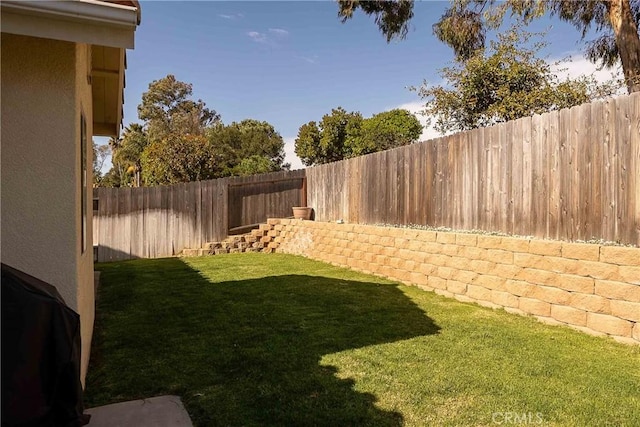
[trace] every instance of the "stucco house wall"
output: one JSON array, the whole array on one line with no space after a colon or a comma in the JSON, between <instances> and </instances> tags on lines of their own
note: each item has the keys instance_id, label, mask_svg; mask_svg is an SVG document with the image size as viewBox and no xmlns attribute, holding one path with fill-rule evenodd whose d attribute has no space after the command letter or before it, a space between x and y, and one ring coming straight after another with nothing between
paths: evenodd
<instances>
[{"instance_id":1,"label":"stucco house wall","mask_svg":"<svg viewBox=\"0 0 640 427\"><path fill-rule=\"evenodd\" d=\"M87 233L86 251L81 250L81 149L81 114L85 115L87 127L87 166L90 170L92 162L91 137L92 110L91 89L87 77L90 73L89 46L85 44L44 39L3 33L1 38L2 76L1 106L2 142L1 165L2 195L1 208L1 255L2 262L30 274L55 286L69 306L80 314L82 343L81 377L86 375L94 320L93 269L91 233ZM87 228L91 230L91 207L87 205ZM85 202L91 203L90 184Z\"/></svg>"}]
</instances>

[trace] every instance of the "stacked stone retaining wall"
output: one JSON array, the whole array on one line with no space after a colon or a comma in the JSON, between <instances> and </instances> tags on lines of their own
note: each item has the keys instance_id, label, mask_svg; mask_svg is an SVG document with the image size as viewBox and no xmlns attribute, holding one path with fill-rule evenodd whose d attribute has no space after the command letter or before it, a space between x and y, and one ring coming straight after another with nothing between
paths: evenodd
<instances>
[{"instance_id":1,"label":"stacked stone retaining wall","mask_svg":"<svg viewBox=\"0 0 640 427\"><path fill-rule=\"evenodd\" d=\"M465 233L284 219L269 219L273 247L278 252L296 254L417 286L445 296L525 315L532 315L542 321L553 324L564 324L591 334L611 336L619 341L640 344L640 249L636 248Z\"/></svg>"}]
</instances>

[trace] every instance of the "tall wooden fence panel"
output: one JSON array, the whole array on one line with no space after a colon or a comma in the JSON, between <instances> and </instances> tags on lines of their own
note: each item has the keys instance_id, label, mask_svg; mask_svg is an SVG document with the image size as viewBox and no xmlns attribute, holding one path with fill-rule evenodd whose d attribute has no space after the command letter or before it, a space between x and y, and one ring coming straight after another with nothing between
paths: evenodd
<instances>
[{"instance_id":1,"label":"tall wooden fence panel","mask_svg":"<svg viewBox=\"0 0 640 427\"><path fill-rule=\"evenodd\" d=\"M93 219L93 240L98 252L97 260L101 262L140 258L156 258L179 254L185 248L200 248L207 242L223 240L229 234L228 230L265 221L269 217L291 217L291 207L303 204L304 171L291 171L237 178L227 178L165 186L133 188L94 188L94 195L97 205Z\"/></svg>"},{"instance_id":2,"label":"tall wooden fence panel","mask_svg":"<svg viewBox=\"0 0 640 427\"><path fill-rule=\"evenodd\" d=\"M340 220L372 224L423 225L471 230L476 229L572 241L597 239L640 245L640 94L633 94L457 134L387 151L307 169L308 205L314 207L317 221Z\"/></svg>"}]
</instances>

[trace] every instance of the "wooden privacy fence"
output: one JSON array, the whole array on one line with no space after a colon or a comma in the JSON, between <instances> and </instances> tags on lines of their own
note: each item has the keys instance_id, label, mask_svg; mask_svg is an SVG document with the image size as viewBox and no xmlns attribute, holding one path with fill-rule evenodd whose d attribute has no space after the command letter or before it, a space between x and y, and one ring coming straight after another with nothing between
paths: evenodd
<instances>
[{"instance_id":1,"label":"wooden privacy fence","mask_svg":"<svg viewBox=\"0 0 640 427\"><path fill-rule=\"evenodd\" d=\"M453 135L392 150L298 171L144 188L94 189L98 204L94 217L94 244L98 244L98 261L171 256L187 248L197 248L210 241L222 240L230 233L239 232L270 217L289 217L292 206L305 205L305 183L308 206L314 207L316 220L333 221L340 219L353 223L436 226L462 230L480 230L571 241L596 239L640 246L640 94L633 94Z\"/></svg>"},{"instance_id":2,"label":"wooden privacy fence","mask_svg":"<svg viewBox=\"0 0 640 427\"><path fill-rule=\"evenodd\" d=\"M475 229L571 241L598 239L640 246L640 94L633 94L453 135L388 151L307 169L308 203L316 210L316 219L322 221L344 220L355 223L417 224L470 230Z\"/></svg>"},{"instance_id":3,"label":"wooden privacy fence","mask_svg":"<svg viewBox=\"0 0 640 427\"><path fill-rule=\"evenodd\" d=\"M94 188L93 243L98 248L97 260L101 262L140 258L154 258L179 254L184 248L200 248L207 242L223 240L231 231L240 230L245 226L265 221L269 217L291 217L291 207L303 204L304 171L291 171L236 178L230 178L186 183L169 186L131 188Z\"/></svg>"}]
</instances>

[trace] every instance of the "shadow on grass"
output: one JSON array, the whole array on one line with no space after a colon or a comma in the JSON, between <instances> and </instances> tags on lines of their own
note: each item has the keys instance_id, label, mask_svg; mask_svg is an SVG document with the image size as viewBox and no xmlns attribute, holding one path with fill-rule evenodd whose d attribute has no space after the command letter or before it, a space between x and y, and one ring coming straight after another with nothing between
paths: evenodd
<instances>
[{"instance_id":1,"label":"shadow on grass","mask_svg":"<svg viewBox=\"0 0 640 427\"><path fill-rule=\"evenodd\" d=\"M375 395L356 392L353 381L336 378L335 368L320 365L320 358L326 354L437 333L440 328L394 285L343 280L318 276L289 275L213 283L179 259L166 259L152 263L144 261L104 265L92 359L87 385L88 406L169 393L181 395L196 425L360 425L393 426L403 424L402 414L377 409Z\"/></svg>"}]
</instances>

